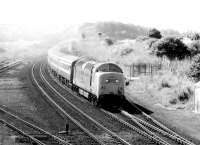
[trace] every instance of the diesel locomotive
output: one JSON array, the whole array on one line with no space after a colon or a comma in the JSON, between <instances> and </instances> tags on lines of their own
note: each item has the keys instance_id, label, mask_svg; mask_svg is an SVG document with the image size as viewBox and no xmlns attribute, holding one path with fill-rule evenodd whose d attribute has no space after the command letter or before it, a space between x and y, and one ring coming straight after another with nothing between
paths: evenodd
<instances>
[{"instance_id":1,"label":"diesel locomotive","mask_svg":"<svg viewBox=\"0 0 200 145\"><path fill-rule=\"evenodd\" d=\"M124 98L124 78L122 69L116 64L111 62L100 62L88 57L83 57L75 56L71 54L65 54L51 48L48 52L48 64L50 72L64 85L68 86L70 88L86 98L96 106L107 105L119 105Z\"/></svg>"}]
</instances>

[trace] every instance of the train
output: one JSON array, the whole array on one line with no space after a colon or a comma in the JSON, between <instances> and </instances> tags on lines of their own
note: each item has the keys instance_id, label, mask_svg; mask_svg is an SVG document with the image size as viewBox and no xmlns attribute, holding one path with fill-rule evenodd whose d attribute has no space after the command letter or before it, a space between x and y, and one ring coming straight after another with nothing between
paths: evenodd
<instances>
[{"instance_id":1,"label":"train","mask_svg":"<svg viewBox=\"0 0 200 145\"><path fill-rule=\"evenodd\" d=\"M88 99L93 105L98 106L120 106L121 101L125 99L124 94L124 81L125 83L123 72L119 65L115 63L111 62L101 62L89 57L83 57L77 56L70 54L64 54L58 50L50 49L48 51L48 55L47 60L50 73L64 85L68 86L70 88L74 91L78 93Z\"/></svg>"}]
</instances>

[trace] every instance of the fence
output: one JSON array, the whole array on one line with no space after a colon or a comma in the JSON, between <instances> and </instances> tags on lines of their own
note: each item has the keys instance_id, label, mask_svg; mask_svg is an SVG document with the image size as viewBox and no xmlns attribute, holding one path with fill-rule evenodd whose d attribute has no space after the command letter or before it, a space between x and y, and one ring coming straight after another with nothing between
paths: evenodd
<instances>
[{"instance_id":1,"label":"fence","mask_svg":"<svg viewBox=\"0 0 200 145\"><path fill-rule=\"evenodd\" d=\"M130 66L130 76L132 77L140 75L152 75L158 72L161 68L161 64L134 64Z\"/></svg>"},{"instance_id":2,"label":"fence","mask_svg":"<svg viewBox=\"0 0 200 145\"><path fill-rule=\"evenodd\" d=\"M126 66L123 68L124 72L124 73L126 76L131 78L132 77L136 77L140 75L152 75L156 74L160 69L161 71L162 65L163 64L159 63L157 64L134 64L127 66Z\"/></svg>"},{"instance_id":3,"label":"fence","mask_svg":"<svg viewBox=\"0 0 200 145\"><path fill-rule=\"evenodd\" d=\"M189 68L192 62L192 60L181 60L183 61L175 60L171 61L167 59L163 58L153 63L138 63L134 64L134 63L130 65L121 65L123 69L124 73L127 78L136 77L141 75L146 76L150 76L158 73L161 69L163 70L167 70L175 74L184 72L185 70L185 69Z\"/></svg>"}]
</instances>

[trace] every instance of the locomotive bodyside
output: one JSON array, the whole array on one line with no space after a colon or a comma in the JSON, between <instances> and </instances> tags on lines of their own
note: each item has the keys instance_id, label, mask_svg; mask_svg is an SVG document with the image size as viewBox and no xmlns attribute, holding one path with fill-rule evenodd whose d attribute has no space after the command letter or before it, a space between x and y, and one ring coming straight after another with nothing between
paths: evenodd
<instances>
[{"instance_id":1,"label":"locomotive bodyside","mask_svg":"<svg viewBox=\"0 0 200 145\"><path fill-rule=\"evenodd\" d=\"M78 61L77 61L74 67L74 71L73 84L75 85L79 92L80 93L84 92L84 94L81 94L88 98L92 91L91 88L91 84L93 73L93 71L92 73L94 67L97 62L93 59L89 58L82 58Z\"/></svg>"}]
</instances>

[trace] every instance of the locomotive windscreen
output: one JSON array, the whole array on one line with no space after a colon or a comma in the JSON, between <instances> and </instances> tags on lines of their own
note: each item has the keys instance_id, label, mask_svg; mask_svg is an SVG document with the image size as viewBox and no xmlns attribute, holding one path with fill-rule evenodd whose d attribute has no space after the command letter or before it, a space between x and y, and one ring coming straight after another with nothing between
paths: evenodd
<instances>
[{"instance_id":1,"label":"locomotive windscreen","mask_svg":"<svg viewBox=\"0 0 200 145\"><path fill-rule=\"evenodd\" d=\"M118 66L116 64L110 63L107 63L100 65L96 71L99 72L97 71L106 72L116 72L123 73L122 69Z\"/></svg>"}]
</instances>

